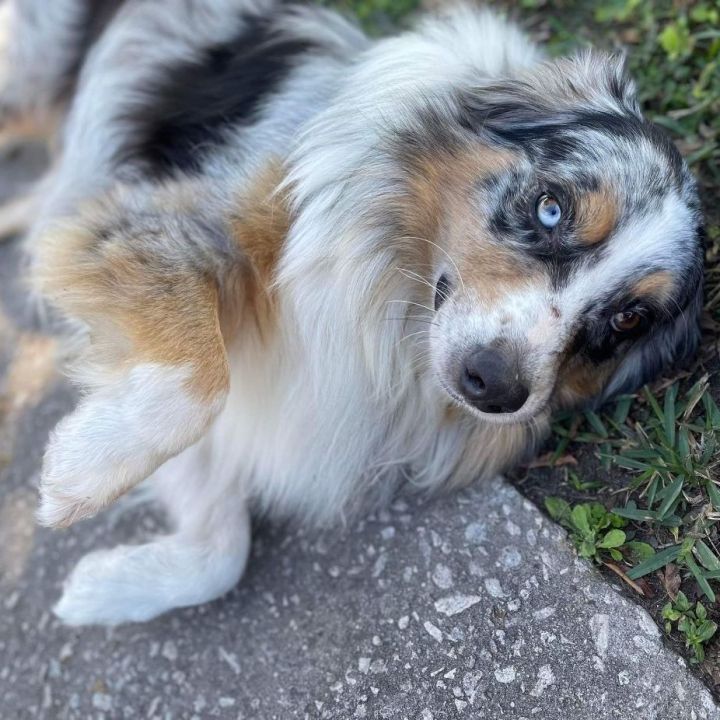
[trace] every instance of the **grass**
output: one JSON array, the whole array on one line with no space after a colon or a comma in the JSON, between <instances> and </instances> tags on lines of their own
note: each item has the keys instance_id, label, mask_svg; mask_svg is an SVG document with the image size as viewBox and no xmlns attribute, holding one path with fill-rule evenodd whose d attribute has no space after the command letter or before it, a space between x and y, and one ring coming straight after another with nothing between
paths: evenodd
<instances>
[{"instance_id":1,"label":"grass","mask_svg":"<svg viewBox=\"0 0 720 720\"><path fill-rule=\"evenodd\" d=\"M569 444L594 446L600 465L607 471L614 467L622 472L613 483L615 491L605 493L612 507L611 515L632 524L633 533L651 539L642 557L613 557L623 563L628 581L636 581L673 563L697 585L697 590L713 603L717 602L715 587L720 575L720 491L717 484L720 459L718 452L718 434L720 430L720 410L709 389L707 377L702 377L684 392L680 392L681 383L677 382L666 388L659 397L646 387L639 398L623 398L601 416L591 412L563 419L555 425L556 447L548 462L552 466L557 458L566 457ZM551 515L562 522L563 515L557 513L558 501L549 497L545 503ZM584 488L576 478L574 488Z\"/></svg>"},{"instance_id":2,"label":"grass","mask_svg":"<svg viewBox=\"0 0 720 720\"><path fill-rule=\"evenodd\" d=\"M625 52L646 114L671 134L698 179L707 217L706 309L702 352L695 369L664 380L634 396L622 398L601 412L557 418L548 454L540 466L515 479L519 487L566 527L578 553L621 578L694 661L702 665L716 692L720 689L720 644L714 643L720 610L717 600L720 591L720 386L717 379L720 318L720 3L686 0L606 0L602 2L558 0L521 0L503 5L555 54L565 54L588 44ZM367 26L380 31L401 21L418 5L414 0L342 0L329 3L356 13Z\"/></svg>"}]
</instances>

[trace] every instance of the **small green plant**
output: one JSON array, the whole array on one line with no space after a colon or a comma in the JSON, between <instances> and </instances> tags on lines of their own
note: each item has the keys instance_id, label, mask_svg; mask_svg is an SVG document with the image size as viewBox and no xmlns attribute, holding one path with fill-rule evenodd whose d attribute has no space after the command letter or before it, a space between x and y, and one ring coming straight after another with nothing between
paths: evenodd
<instances>
[{"instance_id":1,"label":"small green plant","mask_svg":"<svg viewBox=\"0 0 720 720\"><path fill-rule=\"evenodd\" d=\"M684 635L686 647L693 651L693 662L700 663L705 659L705 646L717 631L717 624L709 619L705 607L698 601L693 609L685 593L679 592L674 602L670 602L665 605L662 612L666 632L670 634L675 623L678 631Z\"/></svg>"},{"instance_id":2,"label":"small green plant","mask_svg":"<svg viewBox=\"0 0 720 720\"><path fill-rule=\"evenodd\" d=\"M648 544L631 540L623 529L627 526L627 520L609 511L601 503L583 503L572 506L561 498L549 497L545 499L546 508L552 517L567 529L580 557L587 558L600 564L606 562L609 558L620 563L628 557L635 559L646 559L654 553L653 548Z\"/></svg>"},{"instance_id":3,"label":"small green plant","mask_svg":"<svg viewBox=\"0 0 720 720\"><path fill-rule=\"evenodd\" d=\"M569 486L577 492L586 492L599 489L602 487L602 483L594 480L587 481L582 479L576 471L569 470L567 473L567 481Z\"/></svg>"}]
</instances>

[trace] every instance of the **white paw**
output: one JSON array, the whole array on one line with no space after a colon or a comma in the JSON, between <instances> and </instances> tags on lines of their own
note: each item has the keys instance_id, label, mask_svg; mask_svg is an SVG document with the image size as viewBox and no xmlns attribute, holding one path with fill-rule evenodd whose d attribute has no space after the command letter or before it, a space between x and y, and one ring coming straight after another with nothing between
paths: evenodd
<instances>
[{"instance_id":1,"label":"white paw","mask_svg":"<svg viewBox=\"0 0 720 720\"><path fill-rule=\"evenodd\" d=\"M60 600L52 610L66 624L75 626L96 624L109 625L146 621L170 609L154 586L138 575L132 555L137 548L121 547L112 550L97 551L83 557L67 580Z\"/></svg>"},{"instance_id":2,"label":"white paw","mask_svg":"<svg viewBox=\"0 0 720 720\"><path fill-rule=\"evenodd\" d=\"M89 497L79 497L71 495L51 486L45 485L41 488L40 503L36 513L37 522L44 527L65 528L83 519L91 518L104 507Z\"/></svg>"},{"instance_id":3,"label":"white paw","mask_svg":"<svg viewBox=\"0 0 720 720\"><path fill-rule=\"evenodd\" d=\"M136 366L128 374L85 398L71 415L61 421L53 433L46 451L40 485L41 502L37 515L39 524L54 527L66 527L79 520L93 516L147 477L164 462L197 440L221 406L197 402L189 397L184 384L190 373L190 369L147 364Z\"/></svg>"},{"instance_id":4,"label":"white paw","mask_svg":"<svg viewBox=\"0 0 720 720\"><path fill-rule=\"evenodd\" d=\"M114 626L125 623L147 621L175 608L186 607L207 602L223 595L238 582L244 570L249 549L249 533L246 540L241 534L231 548L223 552L208 545L188 544L179 536L169 536L153 543L135 546L120 546L111 550L96 551L85 556L78 564L67 579L61 599L54 608L54 613L65 623L73 626L98 624Z\"/></svg>"},{"instance_id":5,"label":"white paw","mask_svg":"<svg viewBox=\"0 0 720 720\"><path fill-rule=\"evenodd\" d=\"M45 453L40 486L40 503L37 513L37 520L42 525L52 527L66 527L79 520L91 517L129 489L153 469L147 461L142 449L138 446L136 458L124 457L122 428L112 428L106 417L110 408L104 400L93 398L84 401L73 414L62 420L53 433Z\"/></svg>"}]
</instances>

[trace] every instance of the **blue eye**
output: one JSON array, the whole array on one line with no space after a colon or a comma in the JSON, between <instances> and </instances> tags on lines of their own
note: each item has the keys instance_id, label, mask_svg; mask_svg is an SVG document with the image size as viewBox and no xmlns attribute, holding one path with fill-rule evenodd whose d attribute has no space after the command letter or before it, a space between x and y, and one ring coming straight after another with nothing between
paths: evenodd
<instances>
[{"instance_id":1,"label":"blue eye","mask_svg":"<svg viewBox=\"0 0 720 720\"><path fill-rule=\"evenodd\" d=\"M543 226L548 229L552 229L558 225L562 217L562 210L557 200L551 196L546 194L541 196L538 201L536 211L538 219Z\"/></svg>"}]
</instances>

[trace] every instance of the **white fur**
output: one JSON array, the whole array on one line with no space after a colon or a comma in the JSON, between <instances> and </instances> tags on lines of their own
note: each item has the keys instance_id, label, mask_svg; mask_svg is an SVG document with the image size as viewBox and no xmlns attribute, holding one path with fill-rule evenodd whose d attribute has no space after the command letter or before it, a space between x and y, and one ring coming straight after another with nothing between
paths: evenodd
<instances>
[{"instance_id":1,"label":"white fur","mask_svg":"<svg viewBox=\"0 0 720 720\"><path fill-rule=\"evenodd\" d=\"M61 599L53 609L64 622L72 625L121 623L146 621L173 608L196 605L215 599L230 590L242 576L250 549L250 518L244 496L231 487L208 484L206 456L198 449L187 451L185 459L169 461L156 476L155 485L166 488L167 507L176 527L172 534L139 546L123 546L91 553L83 558L67 580Z\"/></svg>"},{"instance_id":2,"label":"white fur","mask_svg":"<svg viewBox=\"0 0 720 720\"><path fill-rule=\"evenodd\" d=\"M82 400L75 411L59 423L53 432L46 451L40 488L41 502L37 515L39 523L50 526L62 526L94 514L144 479L163 463L199 439L226 399L222 396L209 403L194 400L184 386L191 373L190 369L148 364L137 366Z\"/></svg>"},{"instance_id":3,"label":"white fur","mask_svg":"<svg viewBox=\"0 0 720 720\"><path fill-rule=\"evenodd\" d=\"M81 35L84 31L84 15L88 0L6 0L0 8L0 51L3 59L0 63L0 122L18 112L27 112L42 116L57 104L58 89L64 81L63 77L80 58Z\"/></svg>"}]
</instances>

